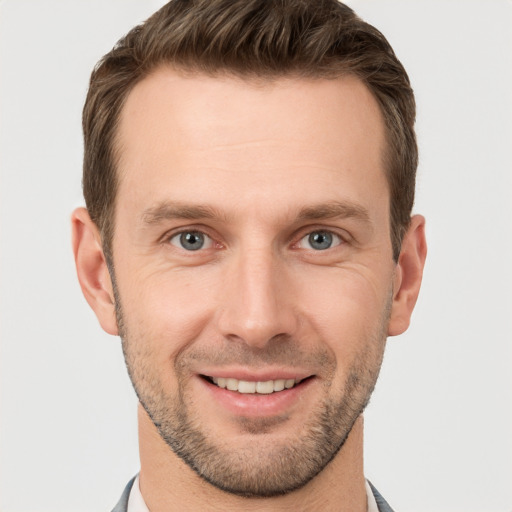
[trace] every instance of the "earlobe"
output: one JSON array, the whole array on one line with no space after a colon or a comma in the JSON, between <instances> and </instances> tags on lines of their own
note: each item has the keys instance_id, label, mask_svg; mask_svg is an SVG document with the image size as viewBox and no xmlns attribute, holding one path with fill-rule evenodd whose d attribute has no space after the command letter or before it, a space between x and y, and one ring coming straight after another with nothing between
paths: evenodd
<instances>
[{"instance_id":1,"label":"earlobe","mask_svg":"<svg viewBox=\"0 0 512 512\"><path fill-rule=\"evenodd\" d=\"M392 308L390 320L388 328L388 335L393 336L401 334L407 330L410 320L420 289L427 250L425 235L425 218L419 215L416 215L411 218L410 226L404 238L398 262L396 266L395 273Z\"/></svg>"},{"instance_id":2,"label":"earlobe","mask_svg":"<svg viewBox=\"0 0 512 512\"><path fill-rule=\"evenodd\" d=\"M118 331L115 310L115 304L111 280L102 248L100 235L96 226L92 221L85 208L77 208L72 215L72 243L78 278L82 291L88 303L95 313L103 329L109 334L118 335Z\"/></svg>"}]
</instances>

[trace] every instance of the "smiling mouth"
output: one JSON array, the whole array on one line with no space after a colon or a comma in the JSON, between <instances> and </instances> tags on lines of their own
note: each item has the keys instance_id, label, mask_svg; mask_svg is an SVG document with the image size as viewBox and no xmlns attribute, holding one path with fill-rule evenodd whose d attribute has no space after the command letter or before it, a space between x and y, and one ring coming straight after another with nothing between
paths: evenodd
<instances>
[{"instance_id":1,"label":"smiling mouth","mask_svg":"<svg viewBox=\"0 0 512 512\"><path fill-rule=\"evenodd\" d=\"M203 376L206 380L220 388L225 389L243 394L270 394L290 389L310 378L304 379L280 379L264 381L246 381L233 378L227 378Z\"/></svg>"}]
</instances>

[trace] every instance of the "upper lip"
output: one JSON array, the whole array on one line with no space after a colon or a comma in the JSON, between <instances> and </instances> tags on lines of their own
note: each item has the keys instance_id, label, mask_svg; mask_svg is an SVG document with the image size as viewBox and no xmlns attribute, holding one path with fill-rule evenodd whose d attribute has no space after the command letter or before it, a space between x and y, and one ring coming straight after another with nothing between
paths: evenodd
<instances>
[{"instance_id":1,"label":"upper lip","mask_svg":"<svg viewBox=\"0 0 512 512\"><path fill-rule=\"evenodd\" d=\"M213 368L198 372L200 374L208 377L223 378L232 378L245 381L254 382L264 382L273 380L290 379L294 379L298 381L303 380L314 375L310 372L307 372L303 370L291 369L264 369L255 370L235 368L230 369L226 368L218 369Z\"/></svg>"}]
</instances>

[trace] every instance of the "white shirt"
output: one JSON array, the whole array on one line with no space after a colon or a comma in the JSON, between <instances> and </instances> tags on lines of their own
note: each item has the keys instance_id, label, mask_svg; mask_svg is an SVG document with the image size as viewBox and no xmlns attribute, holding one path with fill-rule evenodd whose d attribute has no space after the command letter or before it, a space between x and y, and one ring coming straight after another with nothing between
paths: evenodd
<instances>
[{"instance_id":1,"label":"white shirt","mask_svg":"<svg viewBox=\"0 0 512 512\"><path fill-rule=\"evenodd\" d=\"M128 503L127 512L149 512L144 500L140 491L139 482L139 475L137 475L131 490ZM378 512L378 509L376 501L369 485L366 480L367 506L367 512Z\"/></svg>"},{"instance_id":2,"label":"white shirt","mask_svg":"<svg viewBox=\"0 0 512 512\"><path fill-rule=\"evenodd\" d=\"M374 496L368 481L365 480L366 489L367 497L367 512L379 512L378 509L377 503Z\"/></svg>"},{"instance_id":3,"label":"white shirt","mask_svg":"<svg viewBox=\"0 0 512 512\"><path fill-rule=\"evenodd\" d=\"M149 512L149 509L147 507L140 491L139 480L139 475L137 475L130 492L127 509L127 512Z\"/></svg>"}]
</instances>

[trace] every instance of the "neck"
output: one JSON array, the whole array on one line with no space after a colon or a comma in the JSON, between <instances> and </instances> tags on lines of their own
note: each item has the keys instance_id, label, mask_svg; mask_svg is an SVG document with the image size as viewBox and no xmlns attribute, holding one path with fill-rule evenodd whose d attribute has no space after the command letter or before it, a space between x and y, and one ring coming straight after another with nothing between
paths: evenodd
<instances>
[{"instance_id":1,"label":"neck","mask_svg":"<svg viewBox=\"0 0 512 512\"><path fill-rule=\"evenodd\" d=\"M302 488L282 496L267 498L246 498L230 494L218 489L202 479L167 446L144 410L139 404L138 414L139 424L139 440L141 467L140 476L140 487L143 498L151 512L192 510L231 511L239 510L272 512L296 510L350 512L363 512L367 511L365 484L363 469L363 418L359 416L344 445L332 461L312 480Z\"/></svg>"}]
</instances>

